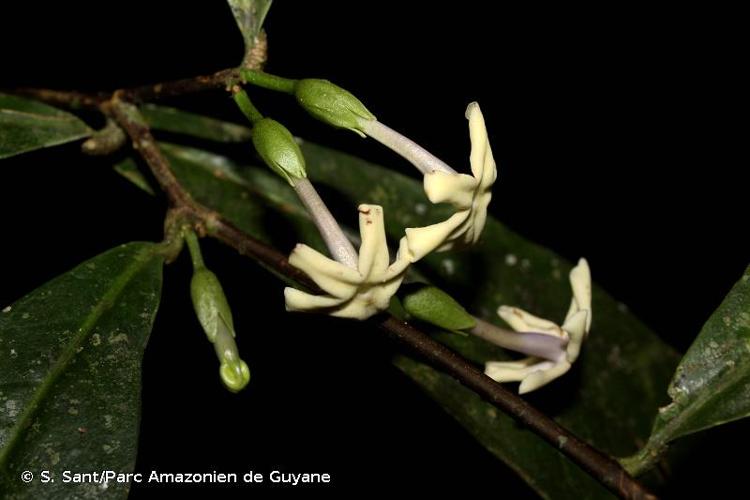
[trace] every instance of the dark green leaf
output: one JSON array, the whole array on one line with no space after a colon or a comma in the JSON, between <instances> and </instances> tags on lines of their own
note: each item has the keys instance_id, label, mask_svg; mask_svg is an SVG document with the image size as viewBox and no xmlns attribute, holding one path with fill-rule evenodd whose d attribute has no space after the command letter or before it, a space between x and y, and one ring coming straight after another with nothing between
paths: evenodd
<instances>
[{"instance_id":1,"label":"dark green leaf","mask_svg":"<svg viewBox=\"0 0 750 500\"><path fill-rule=\"evenodd\" d=\"M750 416L750 266L743 275L703 327L699 335L681 361L669 386L668 392L673 401L658 412L652 435L644 451L628 465L638 471L654 457L666 443L678 437L745 417Z\"/></svg>"},{"instance_id":2,"label":"dark green leaf","mask_svg":"<svg viewBox=\"0 0 750 500\"><path fill-rule=\"evenodd\" d=\"M92 483L64 484L61 475L64 470L87 472L110 470L122 472L132 471L135 464L140 413L141 361L160 299L162 261L157 244L133 243L117 247L92 259L51 281L0 312L0 489L6 498L126 498L128 484L112 482L105 488ZM56 482L41 483L39 473L43 470L51 471ZM28 485L19 478L26 469L37 476Z\"/></svg>"},{"instance_id":3,"label":"dark green leaf","mask_svg":"<svg viewBox=\"0 0 750 500\"><path fill-rule=\"evenodd\" d=\"M677 362L677 355L605 292L595 286L593 299L594 325L574 370L530 396L534 402L576 433L615 457L633 453L648 437L654 413L666 397L664 389ZM550 251L527 241L490 217L481 244L471 251L438 254L428 257L419 267L431 281L456 297L471 312L499 324L495 311L500 304L517 305L544 317L563 320L572 296L567 278L571 265ZM400 358L396 363L488 449L514 469L544 496L565 497L574 492L581 498L607 496L606 491L544 441L513 423L510 419L443 374L414 361ZM238 168L226 159L198 151L168 146L167 150L179 176L199 200L226 215L241 228L267 241L290 223L294 231L280 246L284 251L298 241L320 245L314 228L305 216L290 187L263 168ZM308 143L301 144L311 179L349 203L351 213L336 212L342 220L356 221L356 207L361 202L383 204L388 233L394 242L403 235L403 227L415 227L442 220L450 214L449 208L429 204L419 181L338 152ZM479 365L490 359L509 359L505 351L472 336L439 333L440 339ZM596 277L596 262L590 263ZM271 220L275 231L267 231Z\"/></svg>"},{"instance_id":4,"label":"dark green leaf","mask_svg":"<svg viewBox=\"0 0 750 500\"><path fill-rule=\"evenodd\" d=\"M648 435L655 410L665 400L663 390L677 361L676 354L605 292L595 285L593 300L594 322L582 354L571 372L532 395L532 400L581 437L615 457L634 452ZM469 251L434 254L423 261L419 266L432 281L458 299L470 312L501 325L494 312L500 304L515 305L546 318L563 320L572 294L567 277L572 265L550 251L523 239L493 218L489 218L480 244ZM573 491L578 498L604 496L609 494L583 472L535 435L518 427L508 418L445 375L413 361L401 359L396 364L439 402L487 448L520 474L542 495L556 498L569 497ZM381 204L384 208L386 227L394 241L402 236L405 227L417 227L445 219L451 213L449 208L430 204L425 197L421 182L356 158L305 142L302 147L308 163L308 175L316 182L337 191L351 201L352 210L361 202ZM508 358L504 351L472 336L441 334L440 339L481 366L485 361ZM595 278L597 262L591 262Z\"/></svg>"},{"instance_id":5,"label":"dark green leaf","mask_svg":"<svg viewBox=\"0 0 750 500\"><path fill-rule=\"evenodd\" d=\"M141 112L152 129L188 135L219 142L229 143L251 141L251 132L249 128L237 124L219 120L169 107L147 104L140 107ZM250 151L252 146L247 144Z\"/></svg>"},{"instance_id":6,"label":"dark green leaf","mask_svg":"<svg viewBox=\"0 0 750 500\"><path fill-rule=\"evenodd\" d=\"M148 180L139 169L135 161L131 158L127 158L113 166L114 170L119 174L144 191L149 194L156 195L155 191Z\"/></svg>"},{"instance_id":7,"label":"dark green leaf","mask_svg":"<svg viewBox=\"0 0 750 500\"><path fill-rule=\"evenodd\" d=\"M73 115L39 102L15 96L0 94L0 159L38 149L57 145L76 140L91 135L92 131L86 124Z\"/></svg>"}]
</instances>

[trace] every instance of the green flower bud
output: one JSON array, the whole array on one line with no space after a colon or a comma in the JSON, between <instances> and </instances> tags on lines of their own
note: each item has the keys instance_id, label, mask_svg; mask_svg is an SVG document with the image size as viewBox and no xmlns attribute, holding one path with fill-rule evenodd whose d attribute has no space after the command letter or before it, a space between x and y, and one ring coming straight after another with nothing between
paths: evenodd
<instances>
[{"instance_id":1,"label":"green flower bud","mask_svg":"<svg viewBox=\"0 0 750 500\"><path fill-rule=\"evenodd\" d=\"M219 328L215 338L214 345L217 356L220 361L220 376L227 389L233 392L237 392L246 386L250 379L250 372L246 363L240 358L234 338L234 330L233 332L220 316L219 321Z\"/></svg>"},{"instance_id":2,"label":"green flower bud","mask_svg":"<svg viewBox=\"0 0 750 500\"><path fill-rule=\"evenodd\" d=\"M264 161L271 169L289 182L293 187L295 179L301 179L306 178L305 160L300 149L289 130L278 122L269 118L263 118L255 123L252 132L252 140L256 149Z\"/></svg>"},{"instance_id":3,"label":"green flower bud","mask_svg":"<svg viewBox=\"0 0 750 500\"><path fill-rule=\"evenodd\" d=\"M225 386L232 392L237 392L246 386L250 378L250 372L246 363L240 358L236 343L234 339L235 335L232 314L220 283L215 274L204 267L196 267L191 283L191 295L195 311L206 335L214 345L215 351L220 364L220 376Z\"/></svg>"},{"instance_id":4,"label":"green flower bud","mask_svg":"<svg viewBox=\"0 0 750 500\"><path fill-rule=\"evenodd\" d=\"M449 295L437 287L423 284L413 284L403 287L401 294L402 305L410 315L420 320L448 330L465 330L476 326L476 320L457 302Z\"/></svg>"},{"instance_id":5,"label":"green flower bud","mask_svg":"<svg viewBox=\"0 0 750 500\"><path fill-rule=\"evenodd\" d=\"M207 336L211 342L215 342L222 321L225 323L234 337L234 329L231 311L220 283L215 274L204 267L196 270L193 275L191 283L191 295L195 311L202 326Z\"/></svg>"},{"instance_id":6,"label":"green flower bud","mask_svg":"<svg viewBox=\"0 0 750 500\"><path fill-rule=\"evenodd\" d=\"M362 120L375 120L375 116L365 107L363 103L348 91L326 80L318 79L303 79L296 84L295 95L299 104L309 113L316 118L330 125L351 130L364 137L360 122Z\"/></svg>"}]
</instances>

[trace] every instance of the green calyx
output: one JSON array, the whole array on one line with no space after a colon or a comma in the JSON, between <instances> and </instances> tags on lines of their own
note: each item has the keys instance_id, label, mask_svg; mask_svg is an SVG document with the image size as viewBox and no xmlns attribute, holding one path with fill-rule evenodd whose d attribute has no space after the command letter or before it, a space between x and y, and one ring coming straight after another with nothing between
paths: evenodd
<instances>
[{"instance_id":1,"label":"green calyx","mask_svg":"<svg viewBox=\"0 0 750 500\"><path fill-rule=\"evenodd\" d=\"M364 120L374 120L375 116L365 107L363 103L348 91L326 80L318 79L304 79L297 82L294 93L299 104L309 113L316 118L330 125L351 130L364 137L360 122Z\"/></svg>"},{"instance_id":2,"label":"green calyx","mask_svg":"<svg viewBox=\"0 0 750 500\"><path fill-rule=\"evenodd\" d=\"M424 284L412 284L403 287L400 296L403 307L409 315L417 319L451 331L468 329L476 326L476 320L456 301L449 295L437 287Z\"/></svg>"},{"instance_id":3,"label":"green calyx","mask_svg":"<svg viewBox=\"0 0 750 500\"><path fill-rule=\"evenodd\" d=\"M264 161L270 168L293 186L296 180L306 178L305 160L300 149L289 130L275 120L268 118L263 118L255 123L252 132L252 140L256 149Z\"/></svg>"}]
</instances>

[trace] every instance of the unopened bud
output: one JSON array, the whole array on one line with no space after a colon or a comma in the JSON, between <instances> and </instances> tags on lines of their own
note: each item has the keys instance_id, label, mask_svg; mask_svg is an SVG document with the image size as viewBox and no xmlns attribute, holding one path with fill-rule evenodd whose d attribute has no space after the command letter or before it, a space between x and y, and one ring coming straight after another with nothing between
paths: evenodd
<instances>
[{"instance_id":1,"label":"unopened bud","mask_svg":"<svg viewBox=\"0 0 750 500\"><path fill-rule=\"evenodd\" d=\"M220 375L223 383L231 392L236 392L242 389L249 382L250 372L245 362L240 358L236 343L234 339L235 335L231 311L220 283L215 274L203 266L195 270L191 283L191 295L194 308L202 327L208 338L214 345L216 354L220 364Z\"/></svg>"},{"instance_id":2,"label":"unopened bud","mask_svg":"<svg viewBox=\"0 0 750 500\"><path fill-rule=\"evenodd\" d=\"M204 267L195 271L191 283L191 295L195 311L202 326L211 343L215 341L220 325L220 317L226 323L229 329L233 331L233 325L232 314L220 283L215 274Z\"/></svg>"},{"instance_id":3,"label":"unopened bud","mask_svg":"<svg viewBox=\"0 0 750 500\"><path fill-rule=\"evenodd\" d=\"M375 120L375 116L365 107L363 103L348 91L326 80L318 79L302 79L295 85L295 95L300 105L314 117L330 125L351 130L364 137L360 122L364 120Z\"/></svg>"},{"instance_id":4,"label":"unopened bud","mask_svg":"<svg viewBox=\"0 0 750 500\"><path fill-rule=\"evenodd\" d=\"M300 149L289 130L278 122L269 118L263 118L254 124L252 135L253 144L265 163L273 170L293 186L296 180L306 178L305 160Z\"/></svg>"},{"instance_id":5,"label":"unopened bud","mask_svg":"<svg viewBox=\"0 0 750 500\"><path fill-rule=\"evenodd\" d=\"M437 287L424 284L411 284L403 288L400 294L403 308L412 316L420 320L448 330L463 330L475 327L476 319L470 314L456 301L449 295Z\"/></svg>"}]
</instances>

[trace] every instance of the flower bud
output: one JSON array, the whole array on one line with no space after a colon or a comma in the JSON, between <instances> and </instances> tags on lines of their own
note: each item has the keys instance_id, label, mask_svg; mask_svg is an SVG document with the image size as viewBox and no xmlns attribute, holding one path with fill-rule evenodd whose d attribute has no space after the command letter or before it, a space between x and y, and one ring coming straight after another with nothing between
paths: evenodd
<instances>
[{"instance_id":1,"label":"flower bud","mask_svg":"<svg viewBox=\"0 0 750 500\"><path fill-rule=\"evenodd\" d=\"M293 186L296 180L306 178L305 160L300 149L289 130L278 122L269 118L263 118L255 123L252 132L252 141L257 151L268 166Z\"/></svg>"},{"instance_id":2,"label":"flower bud","mask_svg":"<svg viewBox=\"0 0 750 500\"><path fill-rule=\"evenodd\" d=\"M412 284L403 288L401 295L402 304L405 310L412 316L420 320L448 330L465 330L475 326L476 320L457 302L449 295L437 287L423 284Z\"/></svg>"},{"instance_id":3,"label":"flower bud","mask_svg":"<svg viewBox=\"0 0 750 500\"><path fill-rule=\"evenodd\" d=\"M220 327L220 319L225 322L230 331L234 330L231 311L220 283L215 274L204 267L194 272L191 283L191 295L195 311L202 326L209 340L214 343Z\"/></svg>"},{"instance_id":4,"label":"flower bud","mask_svg":"<svg viewBox=\"0 0 750 500\"><path fill-rule=\"evenodd\" d=\"M204 267L200 267L195 270L191 283L191 295L195 311L206 335L214 345L215 351L220 364L220 376L225 386L232 392L237 392L246 386L250 378L250 372L246 363L240 358L236 343L234 339L235 335L233 324L232 314L220 283L215 274Z\"/></svg>"},{"instance_id":5,"label":"flower bud","mask_svg":"<svg viewBox=\"0 0 750 500\"><path fill-rule=\"evenodd\" d=\"M295 95L299 104L309 113L316 118L332 126L349 129L364 137L360 124L360 120L375 120L375 116L365 107L363 103L348 91L326 80L318 79L302 79L295 85Z\"/></svg>"},{"instance_id":6,"label":"flower bud","mask_svg":"<svg viewBox=\"0 0 750 500\"><path fill-rule=\"evenodd\" d=\"M214 345L217 356L220 361L220 376L225 386L232 392L237 392L246 386L250 378L250 372L247 365L239 356L238 350L234 338L234 333L220 316L219 321L219 327L215 338Z\"/></svg>"}]
</instances>

